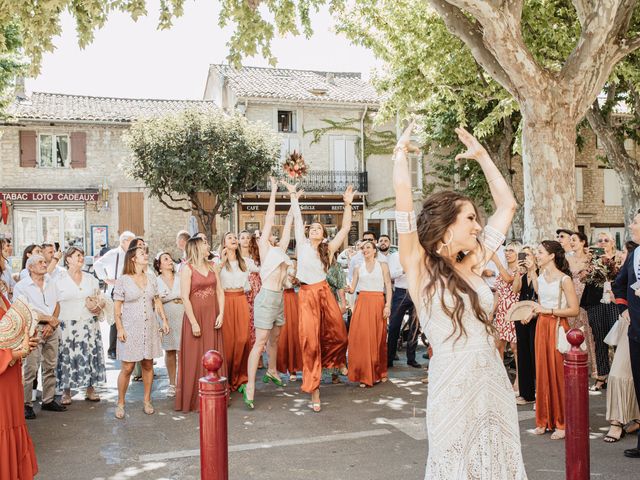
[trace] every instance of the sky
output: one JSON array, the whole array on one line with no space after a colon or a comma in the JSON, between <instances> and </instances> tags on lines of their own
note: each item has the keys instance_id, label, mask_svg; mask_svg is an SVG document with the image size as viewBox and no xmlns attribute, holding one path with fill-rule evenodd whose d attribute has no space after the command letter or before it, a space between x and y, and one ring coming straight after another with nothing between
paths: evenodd
<instances>
[{"instance_id":1,"label":"sky","mask_svg":"<svg viewBox=\"0 0 640 480\"><path fill-rule=\"evenodd\" d=\"M147 0L148 16L135 22L125 14L113 12L104 28L96 32L94 41L83 50L78 47L74 22L67 13L62 17L63 31L61 36L54 39L56 50L44 56L40 76L26 80L26 91L134 98L202 99L209 63L224 63L228 52L227 41L233 31L231 27L221 29L218 25L219 4L213 0L187 0L183 16L175 20L171 30L157 31L157 21L159 0ZM285 68L359 72L368 79L372 70L379 65L372 53L361 47L354 47L344 36L335 34L332 30L333 21L328 13L320 12L313 16L314 35L308 40L304 36L275 38L271 48L278 60L278 67ZM269 66L261 56L243 60L247 66Z\"/></svg>"}]
</instances>

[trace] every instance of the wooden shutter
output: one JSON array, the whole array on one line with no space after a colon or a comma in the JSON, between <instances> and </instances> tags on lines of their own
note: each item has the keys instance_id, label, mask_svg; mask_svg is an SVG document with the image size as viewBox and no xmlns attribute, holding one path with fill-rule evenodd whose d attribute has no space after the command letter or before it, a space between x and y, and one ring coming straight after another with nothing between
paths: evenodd
<instances>
[{"instance_id":1,"label":"wooden shutter","mask_svg":"<svg viewBox=\"0 0 640 480\"><path fill-rule=\"evenodd\" d=\"M70 136L71 149L71 160L70 164L71 168L86 168L86 132L72 132Z\"/></svg>"},{"instance_id":2,"label":"wooden shutter","mask_svg":"<svg viewBox=\"0 0 640 480\"><path fill-rule=\"evenodd\" d=\"M205 210L210 211L214 209L215 203L215 198L212 194L205 192L198 192L197 195L199 201L202 205ZM193 214L197 218L198 222L198 228L199 232L204 232L205 230L201 220L197 215L197 211L194 211ZM212 224L212 231L216 231L215 225Z\"/></svg>"},{"instance_id":3,"label":"wooden shutter","mask_svg":"<svg viewBox=\"0 0 640 480\"><path fill-rule=\"evenodd\" d=\"M139 236L144 236L145 232L144 227L144 192L120 192L118 195L119 235L125 231L130 231Z\"/></svg>"},{"instance_id":4,"label":"wooden shutter","mask_svg":"<svg viewBox=\"0 0 640 480\"><path fill-rule=\"evenodd\" d=\"M36 131L19 131L20 153L20 167L35 168L37 165L37 152Z\"/></svg>"}]
</instances>

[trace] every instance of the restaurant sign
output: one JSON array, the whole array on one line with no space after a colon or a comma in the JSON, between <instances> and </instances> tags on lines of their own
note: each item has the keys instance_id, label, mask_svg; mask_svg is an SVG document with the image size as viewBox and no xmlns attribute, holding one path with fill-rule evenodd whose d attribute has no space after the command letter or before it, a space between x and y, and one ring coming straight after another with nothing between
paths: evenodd
<instances>
[{"instance_id":1,"label":"restaurant sign","mask_svg":"<svg viewBox=\"0 0 640 480\"><path fill-rule=\"evenodd\" d=\"M344 211L344 205L341 203L300 203L300 210L303 212L307 211L318 212L340 212ZM241 202L241 211L266 211L268 207L268 203L248 202ZM288 211L290 207L290 203L283 204L275 203L276 211ZM352 211L362 211L363 205L354 203L352 206Z\"/></svg>"},{"instance_id":2,"label":"restaurant sign","mask_svg":"<svg viewBox=\"0 0 640 480\"><path fill-rule=\"evenodd\" d=\"M0 192L0 199L12 202L17 201L36 201L59 202L96 202L99 198L99 193L97 191L30 191L24 190L22 191Z\"/></svg>"}]
</instances>

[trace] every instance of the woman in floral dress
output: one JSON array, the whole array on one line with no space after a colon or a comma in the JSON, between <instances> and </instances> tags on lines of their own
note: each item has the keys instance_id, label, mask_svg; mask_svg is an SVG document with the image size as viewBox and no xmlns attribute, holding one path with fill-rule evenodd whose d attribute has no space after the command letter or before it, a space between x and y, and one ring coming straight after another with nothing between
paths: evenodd
<instances>
[{"instance_id":1,"label":"woman in floral dress","mask_svg":"<svg viewBox=\"0 0 640 480\"><path fill-rule=\"evenodd\" d=\"M60 308L59 317L61 334L56 373L58 384L63 390L62 405L71 405L71 388L86 388L85 399L94 402L100 401L100 397L95 392L95 388L98 384L106 381L106 371L102 340L97 315L99 311L88 311L85 300L99 291L98 279L82 270L84 263L84 251L77 247L71 247L65 252L64 261L67 270L56 276L56 286Z\"/></svg>"},{"instance_id":2,"label":"woman in floral dress","mask_svg":"<svg viewBox=\"0 0 640 480\"><path fill-rule=\"evenodd\" d=\"M518 254L521 248L521 244L517 242L511 242L506 246L504 251L507 262L506 268L500 260L497 255L494 255L494 262L498 268L499 274L495 283L496 295L497 299L494 314L494 323L499 337L498 348L501 358L504 358L504 351L508 342L513 352L515 358L517 359L517 340L514 323L507 320L506 315L511 306L518 301L518 295L513 291L512 286L515 274L518 268ZM518 381L517 368L517 361L516 359L516 377L514 381L514 390L517 390Z\"/></svg>"}]
</instances>

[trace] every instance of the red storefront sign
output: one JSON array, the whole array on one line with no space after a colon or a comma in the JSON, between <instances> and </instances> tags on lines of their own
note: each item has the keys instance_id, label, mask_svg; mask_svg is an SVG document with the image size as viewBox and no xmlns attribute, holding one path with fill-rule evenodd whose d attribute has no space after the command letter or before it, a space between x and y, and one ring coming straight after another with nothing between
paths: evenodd
<instances>
[{"instance_id":1,"label":"red storefront sign","mask_svg":"<svg viewBox=\"0 0 640 480\"><path fill-rule=\"evenodd\" d=\"M93 191L22 191L0 192L0 199L11 202L20 201L34 201L57 202L97 202L99 198L99 194L97 190Z\"/></svg>"}]
</instances>

